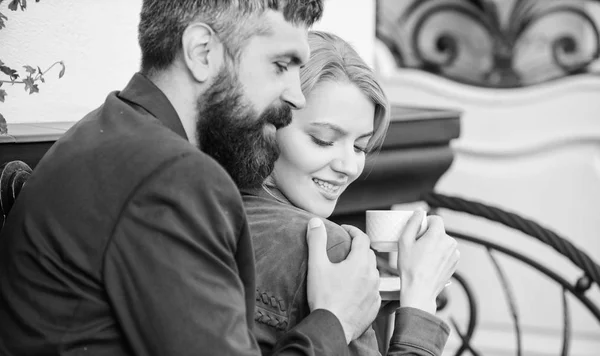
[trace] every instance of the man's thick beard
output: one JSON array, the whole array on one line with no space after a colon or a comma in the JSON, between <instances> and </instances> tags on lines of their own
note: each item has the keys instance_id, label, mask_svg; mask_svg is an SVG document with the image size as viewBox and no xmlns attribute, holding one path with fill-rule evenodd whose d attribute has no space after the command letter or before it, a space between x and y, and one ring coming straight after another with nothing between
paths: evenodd
<instances>
[{"instance_id":1,"label":"man's thick beard","mask_svg":"<svg viewBox=\"0 0 600 356\"><path fill-rule=\"evenodd\" d=\"M265 124L270 123L278 128L288 125L292 120L291 108L284 103L279 107L269 107L261 115L257 114L250 105L245 102L241 85L232 71L223 68L211 86L198 101L199 117L197 121L197 129L200 149L211 156L225 168L240 189L259 187L272 171L276 160L279 156L279 149L274 137L265 137L264 132Z\"/></svg>"}]
</instances>

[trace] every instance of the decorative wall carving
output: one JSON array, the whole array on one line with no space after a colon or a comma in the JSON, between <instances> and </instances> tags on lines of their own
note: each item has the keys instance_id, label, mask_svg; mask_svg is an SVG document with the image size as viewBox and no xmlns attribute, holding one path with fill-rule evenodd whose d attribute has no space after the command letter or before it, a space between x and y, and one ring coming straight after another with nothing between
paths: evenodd
<instances>
[{"instance_id":1,"label":"decorative wall carving","mask_svg":"<svg viewBox=\"0 0 600 356\"><path fill-rule=\"evenodd\" d=\"M600 58L600 34L594 14L600 14L600 2L589 0L518 0L513 2L504 0L419 0L413 1L377 0L377 36L387 47L393 55L399 67L420 69L471 85L502 88L529 86L565 76L587 73L593 71L591 64Z\"/></svg>"}]
</instances>

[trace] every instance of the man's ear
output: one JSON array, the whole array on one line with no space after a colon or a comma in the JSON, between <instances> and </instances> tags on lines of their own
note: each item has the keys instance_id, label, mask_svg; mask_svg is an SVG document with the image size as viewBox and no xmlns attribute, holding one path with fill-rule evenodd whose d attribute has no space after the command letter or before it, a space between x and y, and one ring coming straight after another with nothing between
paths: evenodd
<instances>
[{"instance_id":1,"label":"man's ear","mask_svg":"<svg viewBox=\"0 0 600 356\"><path fill-rule=\"evenodd\" d=\"M182 38L182 53L184 61L193 77L199 82L204 82L213 75L217 73L221 65L219 61L220 57L214 52L218 52L219 42L214 32L208 25L201 23L191 23L184 31Z\"/></svg>"}]
</instances>

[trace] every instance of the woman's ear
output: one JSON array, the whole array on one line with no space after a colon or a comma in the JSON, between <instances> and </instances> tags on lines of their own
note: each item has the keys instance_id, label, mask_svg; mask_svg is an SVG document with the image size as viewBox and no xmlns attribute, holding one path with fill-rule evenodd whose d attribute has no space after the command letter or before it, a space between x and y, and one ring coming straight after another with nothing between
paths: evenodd
<instances>
[{"instance_id":1,"label":"woman's ear","mask_svg":"<svg viewBox=\"0 0 600 356\"><path fill-rule=\"evenodd\" d=\"M215 55L219 50L221 46L219 41L211 27L203 23L191 23L184 31L182 38L182 53L185 64L193 77L199 82L204 82L209 78L217 74L222 64L219 59L223 56Z\"/></svg>"}]
</instances>

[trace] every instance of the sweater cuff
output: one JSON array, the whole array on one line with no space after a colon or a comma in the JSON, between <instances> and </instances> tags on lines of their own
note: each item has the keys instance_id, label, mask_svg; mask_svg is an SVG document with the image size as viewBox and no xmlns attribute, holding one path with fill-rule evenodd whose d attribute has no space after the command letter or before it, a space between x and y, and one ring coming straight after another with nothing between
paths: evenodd
<instances>
[{"instance_id":1,"label":"sweater cuff","mask_svg":"<svg viewBox=\"0 0 600 356\"><path fill-rule=\"evenodd\" d=\"M406 307L402 307L396 310L395 321L395 328L391 339L390 344L398 343L428 350L433 355L441 355L450 333L450 328L444 321L432 314L416 308Z\"/></svg>"}]
</instances>

